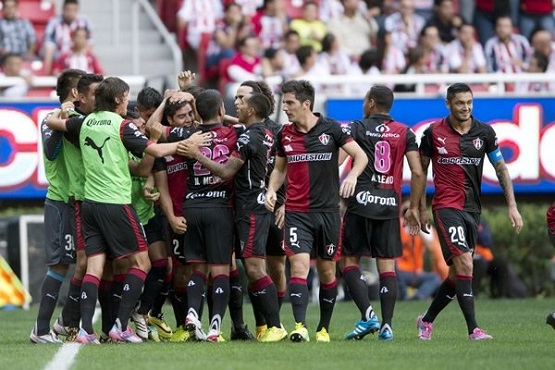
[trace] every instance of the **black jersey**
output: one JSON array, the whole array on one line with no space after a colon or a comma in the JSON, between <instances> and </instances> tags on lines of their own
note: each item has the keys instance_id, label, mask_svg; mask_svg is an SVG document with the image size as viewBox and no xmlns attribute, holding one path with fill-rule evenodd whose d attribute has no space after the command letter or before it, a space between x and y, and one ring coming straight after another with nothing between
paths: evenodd
<instances>
[{"instance_id":1,"label":"black jersey","mask_svg":"<svg viewBox=\"0 0 555 370\"><path fill-rule=\"evenodd\" d=\"M447 118L431 123L423 134L420 146L421 155L431 158L434 179L435 193L432 203L432 209L451 208L471 212L481 212L481 203L480 199L483 164L485 155L493 152L498 149L496 134L492 127L487 124L473 118L471 127L468 133L462 135L455 130Z\"/></svg>"},{"instance_id":2,"label":"black jersey","mask_svg":"<svg viewBox=\"0 0 555 370\"><path fill-rule=\"evenodd\" d=\"M405 124L394 121L390 115L376 114L364 120L352 122L349 128L353 138L365 152L368 158L368 163L364 171L358 178L354 196L349 199L348 206L348 211L361 216L374 219L390 219L399 217L399 207L402 197L401 191L404 156L408 151L418 151L414 133Z\"/></svg>"},{"instance_id":3,"label":"black jersey","mask_svg":"<svg viewBox=\"0 0 555 370\"><path fill-rule=\"evenodd\" d=\"M267 211L264 205L265 197L266 178L268 159L274 144L274 136L272 132L265 127L264 123L256 123L247 128L245 132L240 135L237 141L237 146L235 150L232 154L245 162L235 177L235 207L238 217L247 214L256 213L254 214L266 213Z\"/></svg>"}]
</instances>

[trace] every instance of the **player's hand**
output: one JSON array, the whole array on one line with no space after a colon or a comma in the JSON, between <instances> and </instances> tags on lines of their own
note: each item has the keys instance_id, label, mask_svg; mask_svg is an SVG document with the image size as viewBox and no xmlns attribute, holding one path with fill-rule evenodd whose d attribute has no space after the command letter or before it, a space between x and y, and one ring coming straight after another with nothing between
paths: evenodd
<instances>
[{"instance_id":1,"label":"player's hand","mask_svg":"<svg viewBox=\"0 0 555 370\"><path fill-rule=\"evenodd\" d=\"M192 158L196 158L200 154L199 147L207 146L210 145L211 140L212 136L210 133L204 133L196 132L190 136L189 139L179 142L177 149L177 154L187 157Z\"/></svg>"},{"instance_id":2,"label":"player's hand","mask_svg":"<svg viewBox=\"0 0 555 370\"><path fill-rule=\"evenodd\" d=\"M268 189L265 196L265 206L268 211L273 212L274 212L274 210L277 198L275 191Z\"/></svg>"},{"instance_id":3,"label":"player's hand","mask_svg":"<svg viewBox=\"0 0 555 370\"><path fill-rule=\"evenodd\" d=\"M408 226L409 234L413 236L417 235L421 229L420 216L418 209L414 208L415 209L409 208L408 208L404 214L404 218L405 226Z\"/></svg>"},{"instance_id":4,"label":"player's hand","mask_svg":"<svg viewBox=\"0 0 555 370\"><path fill-rule=\"evenodd\" d=\"M176 91L169 97L168 101L171 103L178 103L186 101L194 101L194 98L192 94L186 92L180 91Z\"/></svg>"},{"instance_id":5,"label":"player's hand","mask_svg":"<svg viewBox=\"0 0 555 370\"><path fill-rule=\"evenodd\" d=\"M163 98L165 99L169 99L171 96L177 92L178 92L178 90L172 89L166 89L164 92Z\"/></svg>"},{"instance_id":6,"label":"player's hand","mask_svg":"<svg viewBox=\"0 0 555 370\"><path fill-rule=\"evenodd\" d=\"M182 217L173 217L169 218L170 227L171 227L174 233L179 234L184 234L187 230L187 225L186 220L185 218L181 216Z\"/></svg>"},{"instance_id":7,"label":"player's hand","mask_svg":"<svg viewBox=\"0 0 555 370\"><path fill-rule=\"evenodd\" d=\"M284 225L285 217L285 205L281 205L275 212L275 224L278 228L282 229Z\"/></svg>"},{"instance_id":8,"label":"player's hand","mask_svg":"<svg viewBox=\"0 0 555 370\"><path fill-rule=\"evenodd\" d=\"M73 102L65 102L61 105L60 110L60 118L63 119L67 119L69 116L69 112L75 109Z\"/></svg>"},{"instance_id":9,"label":"player's hand","mask_svg":"<svg viewBox=\"0 0 555 370\"><path fill-rule=\"evenodd\" d=\"M143 194L144 198L150 201L155 202L159 200L160 198L160 193L156 191L153 192L152 190L147 190L147 188L144 188L143 190Z\"/></svg>"},{"instance_id":10,"label":"player's hand","mask_svg":"<svg viewBox=\"0 0 555 370\"><path fill-rule=\"evenodd\" d=\"M431 229L430 217L429 216L427 209L420 209L419 212L419 216L421 227L421 231L422 231L427 234L429 234Z\"/></svg>"},{"instance_id":11,"label":"player's hand","mask_svg":"<svg viewBox=\"0 0 555 370\"><path fill-rule=\"evenodd\" d=\"M179 89L182 91L186 90L194 81L196 78L196 73L191 72L190 70L186 70L179 73L178 77L177 75Z\"/></svg>"},{"instance_id":12,"label":"player's hand","mask_svg":"<svg viewBox=\"0 0 555 370\"><path fill-rule=\"evenodd\" d=\"M197 131L192 134L186 141L198 147L210 146L212 142L212 137L213 139L212 133L209 132L203 133L201 131Z\"/></svg>"},{"instance_id":13,"label":"player's hand","mask_svg":"<svg viewBox=\"0 0 555 370\"><path fill-rule=\"evenodd\" d=\"M516 206L512 206L508 208L508 216L511 222L512 227L514 228L517 234L519 234L523 226L523 221L521 216Z\"/></svg>"},{"instance_id":14,"label":"player's hand","mask_svg":"<svg viewBox=\"0 0 555 370\"><path fill-rule=\"evenodd\" d=\"M350 172L341 185L339 195L344 198L348 198L350 197L354 194L356 185L357 183L357 176L351 172Z\"/></svg>"},{"instance_id":15,"label":"player's hand","mask_svg":"<svg viewBox=\"0 0 555 370\"><path fill-rule=\"evenodd\" d=\"M165 126L164 126L159 122L154 122L149 128L149 136L150 140L156 143L157 143L165 130Z\"/></svg>"}]
</instances>

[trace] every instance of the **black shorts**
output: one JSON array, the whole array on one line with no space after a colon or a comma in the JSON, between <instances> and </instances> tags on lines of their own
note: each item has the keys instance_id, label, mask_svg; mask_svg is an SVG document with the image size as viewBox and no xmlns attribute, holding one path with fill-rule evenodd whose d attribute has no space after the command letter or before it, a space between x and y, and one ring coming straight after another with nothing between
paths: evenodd
<instances>
[{"instance_id":1,"label":"black shorts","mask_svg":"<svg viewBox=\"0 0 555 370\"><path fill-rule=\"evenodd\" d=\"M184 216L187 221L187 230L184 235L185 254L185 258L188 263L204 263L218 265L230 265L233 251L234 229L233 212L231 208L184 208Z\"/></svg>"},{"instance_id":2,"label":"black shorts","mask_svg":"<svg viewBox=\"0 0 555 370\"><path fill-rule=\"evenodd\" d=\"M452 264L451 258L468 252L473 253L476 242L480 217L480 213L474 213L466 212L451 208L445 208L434 211L433 215L443 255L445 260L448 265Z\"/></svg>"},{"instance_id":3,"label":"black shorts","mask_svg":"<svg viewBox=\"0 0 555 370\"><path fill-rule=\"evenodd\" d=\"M161 241L165 242L166 241L164 229L164 224L161 219L160 215L155 213L155 214L152 218L148 220L147 224L143 225L147 241L149 245L150 245L156 242Z\"/></svg>"},{"instance_id":4,"label":"black shorts","mask_svg":"<svg viewBox=\"0 0 555 370\"><path fill-rule=\"evenodd\" d=\"M303 213L287 211L285 213L284 240L285 251L288 257L300 253L306 253L313 256L328 260L335 260L340 253L338 250L340 227L340 217L339 212L321 212Z\"/></svg>"},{"instance_id":5,"label":"black shorts","mask_svg":"<svg viewBox=\"0 0 555 370\"><path fill-rule=\"evenodd\" d=\"M85 242L83 233L83 229L81 216L81 212L82 202L73 198L70 198L69 202L69 220L75 246L77 251L84 251L85 247Z\"/></svg>"},{"instance_id":6,"label":"black shorts","mask_svg":"<svg viewBox=\"0 0 555 370\"><path fill-rule=\"evenodd\" d=\"M341 254L348 256L371 256L375 258L396 258L402 256L402 244L400 238L400 222L398 218L393 219L377 220L371 219L351 213L347 213L343 220Z\"/></svg>"},{"instance_id":7,"label":"black shorts","mask_svg":"<svg viewBox=\"0 0 555 370\"><path fill-rule=\"evenodd\" d=\"M266 249L268 238L268 234L272 218L270 213L266 213L264 214L252 214L249 216L242 217L236 220L236 258L248 258L255 257L264 258L266 255Z\"/></svg>"},{"instance_id":8,"label":"black shorts","mask_svg":"<svg viewBox=\"0 0 555 370\"><path fill-rule=\"evenodd\" d=\"M95 202L86 200L82 204L82 216L85 239L85 251L87 256L103 253L111 256L116 259L125 257L131 254L143 251L147 251L148 247L144 231L136 213L132 205L112 204Z\"/></svg>"},{"instance_id":9,"label":"black shorts","mask_svg":"<svg viewBox=\"0 0 555 370\"><path fill-rule=\"evenodd\" d=\"M271 220L269 229L268 233L268 237L266 247L266 256L285 256L285 252L283 244L283 229L280 229L275 223L275 216L272 212L270 215Z\"/></svg>"},{"instance_id":10,"label":"black shorts","mask_svg":"<svg viewBox=\"0 0 555 370\"><path fill-rule=\"evenodd\" d=\"M44 243L47 265L50 266L60 264L66 265L75 263L76 257L74 241L70 221L70 207L67 203L60 201L56 201L46 198L44 206Z\"/></svg>"},{"instance_id":11,"label":"black shorts","mask_svg":"<svg viewBox=\"0 0 555 370\"><path fill-rule=\"evenodd\" d=\"M186 263L184 245L184 234L178 234L174 232L168 223L168 229L170 237L171 249L171 256L180 263L184 264Z\"/></svg>"}]
</instances>

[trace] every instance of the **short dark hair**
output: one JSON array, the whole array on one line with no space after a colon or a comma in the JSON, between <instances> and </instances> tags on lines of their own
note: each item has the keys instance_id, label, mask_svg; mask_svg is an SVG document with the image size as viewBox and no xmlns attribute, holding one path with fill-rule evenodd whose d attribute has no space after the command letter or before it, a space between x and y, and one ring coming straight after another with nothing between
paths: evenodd
<instances>
[{"instance_id":1,"label":"short dark hair","mask_svg":"<svg viewBox=\"0 0 555 370\"><path fill-rule=\"evenodd\" d=\"M133 120L138 119L140 118L140 114L133 110L129 109L128 108L126 114L124 118L129 120Z\"/></svg>"},{"instance_id":2,"label":"short dark hair","mask_svg":"<svg viewBox=\"0 0 555 370\"><path fill-rule=\"evenodd\" d=\"M103 75L97 74L86 74L80 78L77 84L77 88L78 92L82 94L86 94L89 90L90 86L95 83L99 83L103 81L104 79Z\"/></svg>"},{"instance_id":3,"label":"short dark hair","mask_svg":"<svg viewBox=\"0 0 555 370\"><path fill-rule=\"evenodd\" d=\"M5 66L8 60L12 58L18 58L23 59L23 58L20 54L14 53L6 53L1 59L1 65L4 66Z\"/></svg>"},{"instance_id":4,"label":"short dark hair","mask_svg":"<svg viewBox=\"0 0 555 370\"><path fill-rule=\"evenodd\" d=\"M333 43L336 39L336 36L332 33L327 33L322 40L321 44L322 46L322 51L324 52L328 52L331 50Z\"/></svg>"},{"instance_id":5,"label":"short dark hair","mask_svg":"<svg viewBox=\"0 0 555 370\"><path fill-rule=\"evenodd\" d=\"M470 86L464 83L457 83L450 85L447 90L447 95L446 97L448 101L451 101L457 94L470 92L472 95L472 91L470 87Z\"/></svg>"},{"instance_id":6,"label":"short dark hair","mask_svg":"<svg viewBox=\"0 0 555 370\"><path fill-rule=\"evenodd\" d=\"M203 87L195 85L189 85L185 90L185 92L187 92L191 94L196 100L199 94L206 89L203 88Z\"/></svg>"},{"instance_id":7,"label":"short dark hair","mask_svg":"<svg viewBox=\"0 0 555 370\"><path fill-rule=\"evenodd\" d=\"M370 68L374 66L378 66L379 58L379 54L377 49L372 48L365 51L361 54L359 61L359 66L361 70L366 71L370 69Z\"/></svg>"},{"instance_id":8,"label":"short dark hair","mask_svg":"<svg viewBox=\"0 0 555 370\"><path fill-rule=\"evenodd\" d=\"M130 90L129 86L126 82L121 79L117 77L109 77L100 82L95 92L95 111L107 111L114 112L118 104L117 105L116 98L122 98Z\"/></svg>"},{"instance_id":9,"label":"short dark hair","mask_svg":"<svg viewBox=\"0 0 555 370\"><path fill-rule=\"evenodd\" d=\"M296 99L300 101L301 103L307 100L310 102L310 108L312 111L314 104L315 96L315 92L314 88L309 81L303 80L289 80L282 85L281 90L283 94L289 93L293 93Z\"/></svg>"},{"instance_id":10,"label":"short dark hair","mask_svg":"<svg viewBox=\"0 0 555 370\"><path fill-rule=\"evenodd\" d=\"M275 108L275 99L272 91L268 84L264 81L247 80L243 82L240 86L248 86L252 88L254 92L262 93L268 98L271 104L270 111L267 116L262 118L266 118L274 112Z\"/></svg>"},{"instance_id":11,"label":"short dark hair","mask_svg":"<svg viewBox=\"0 0 555 370\"><path fill-rule=\"evenodd\" d=\"M389 112L393 104L394 99L394 95L391 89L384 85L373 85L367 93L367 98L374 100L376 106L388 112Z\"/></svg>"},{"instance_id":12,"label":"short dark hair","mask_svg":"<svg viewBox=\"0 0 555 370\"><path fill-rule=\"evenodd\" d=\"M207 89L198 94L198 98L196 100L196 109L200 117L203 121L207 121L216 118L223 103L223 99L219 91L214 89Z\"/></svg>"},{"instance_id":13,"label":"short dark hair","mask_svg":"<svg viewBox=\"0 0 555 370\"><path fill-rule=\"evenodd\" d=\"M60 103L62 103L67 99L71 92L71 89L77 88L78 82L80 78L86 75L85 71L78 69L66 69L59 75L57 79L56 90L56 94L59 98Z\"/></svg>"},{"instance_id":14,"label":"short dark hair","mask_svg":"<svg viewBox=\"0 0 555 370\"><path fill-rule=\"evenodd\" d=\"M163 101L163 97L161 93L157 90L149 86L147 86L140 91L137 96L137 107L141 110L148 110L153 108L157 108Z\"/></svg>"},{"instance_id":15,"label":"short dark hair","mask_svg":"<svg viewBox=\"0 0 555 370\"><path fill-rule=\"evenodd\" d=\"M262 119L266 118L270 115L271 105L270 99L266 95L262 93L253 91L248 95L246 97L246 103L255 110L256 116Z\"/></svg>"},{"instance_id":16,"label":"short dark hair","mask_svg":"<svg viewBox=\"0 0 555 370\"><path fill-rule=\"evenodd\" d=\"M308 45L304 45L302 46L301 46L297 49L295 54L301 66L305 64L307 59L313 54L314 50L313 46Z\"/></svg>"},{"instance_id":17,"label":"short dark hair","mask_svg":"<svg viewBox=\"0 0 555 370\"><path fill-rule=\"evenodd\" d=\"M549 60L547 56L542 53L538 51L535 51L532 56L532 58L536 59L536 62L538 66L542 72L546 72L547 69L549 64Z\"/></svg>"},{"instance_id":18,"label":"short dark hair","mask_svg":"<svg viewBox=\"0 0 555 370\"><path fill-rule=\"evenodd\" d=\"M285 40L289 38L291 36L296 36L300 38L300 35L296 30L290 29L284 34L283 39Z\"/></svg>"},{"instance_id":19,"label":"short dark hair","mask_svg":"<svg viewBox=\"0 0 555 370\"><path fill-rule=\"evenodd\" d=\"M63 4L63 8L64 7L68 5L79 5L79 1L77 0L65 0Z\"/></svg>"}]
</instances>

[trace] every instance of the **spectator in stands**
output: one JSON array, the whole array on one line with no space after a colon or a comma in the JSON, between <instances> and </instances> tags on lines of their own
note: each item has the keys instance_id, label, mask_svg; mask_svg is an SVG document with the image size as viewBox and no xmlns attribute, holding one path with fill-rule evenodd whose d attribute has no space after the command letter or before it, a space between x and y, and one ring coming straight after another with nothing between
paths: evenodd
<instances>
[{"instance_id":1,"label":"spectator in stands","mask_svg":"<svg viewBox=\"0 0 555 370\"><path fill-rule=\"evenodd\" d=\"M208 46L206 64L206 68L217 67L222 59L231 59L236 53L235 47L239 39L246 37L249 32L249 28L245 23L244 17L241 13L241 9L236 3L229 3L225 8L223 19L216 21L216 29Z\"/></svg>"},{"instance_id":2,"label":"spectator in stands","mask_svg":"<svg viewBox=\"0 0 555 370\"><path fill-rule=\"evenodd\" d=\"M60 73L66 69L77 69L85 71L88 73L97 74L103 74L103 70L96 56L90 49L88 43L88 30L84 28L76 28L73 32L72 38L73 44L70 52L64 53L57 59L53 69L54 74Z\"/></svg>"},{"instance_id":3,"label":"spectator in stands","mask_svg":"<svg viewBox=\"0 0 555 370\"><path fill-rule=\"evenodd\" d=\"M400 49L405 54L417 45L419 35L425 23L425 19L414 12L414 0L400 0L399 11L387 17L384 26L386 31L391 33L393 45Z\"/></svg>"},{"instance_id":4,"label":"spectator in stands","mask_svg":"<svg viewBox=\"0 0 555 370\"><path fill-rule=\"evenodd\" d=\"M279 49L269 48L264 51L263 57L261 61L262 67L262 77L266 78L276 76L284 77L284 55L285 53L283 49Z\"/></svg>"},{"instance_id":5,"label":"spectator in stands","mask_svg":"<svg viewBox=\"0 0 555 370\"><path fill-rule=\"evenodd\" d=\"M242 14L246 17L246 21L249 22L251 21L251 18L255 16L257 9L263 6L263 0L223 0L224 4L228 5L232 3L239 5Z\"/></svg>"},{"instance_id":6,"label":"spectator in stands","mask_svg":"<svg viewBox=\"0 0 555 370\"><path fill-rule=\"evenodd\" d=\"M458 73L487 73L487 64L482 45L476 40L474 27L470 24L464 23L459 28L457 38L447 45L446 52L448 65L451 72Z\"/></svg>"},{"instance_id":7,"label":"spectator in stands","mask_svg":"<svg viewBox=\"0 0 555 370\"><path fill-rule=\"evenodd\" d=\"M231 82L242 82L246 80L259 80L262 72L261 59L259 56L259 46L260 44L258 38L254 36L246 36L239 40L237 45L238 53L231 59L230 64L227 70L227 74Z\"/></svg>"},{"instance_id":8,"label":"spectator in stands","mask_svg":"<svg viewBox=\"0 0 555 370\"><path fill-rule=\"evenodd\" d=\"M361 52L375 46L378 27L377 22L372 18L367 18L361 13L360 8L361 0L342 0L344 9L343 13L337 17L330 20L328 27L336 36L339 42L351 58L356 61L359 57Z\"/></svg>"},{"instance_id":9,"label":"spectator in stands","mask_svg":"<svg viewBox=\"0 0 555 370\"><path fill-rule=\"evenodd\" d=\"M433 17L434 0L413 0L414 4L414 9L415 13L423 18L426 22L430 20Z\"/></svg>"},{"instance_id":10,"label":"spectator in stands","mask_svg":"<svg viewBox=\"0 0 555 370\"><path fill-rule=\"evenodd\" d=\"M404 54L402 50L396 46L393 42L392 34L385 30L381 30L379 34L378 43L379 67L382 73L387 74L398 74L405 69L407 62Z\"/></svg>"},{"instance_id":11,"label":"spectator in stands","mask_svg":"<svg viewBox=\"0 0 555 370\"><path fill-rule=\"evenodd\" d=\"M318 54L312 46L308 45L304 45L299 48L296 53L300 65L300 69L294 77L297 78L308 78L311 76L324 76L330 74L330 71L323 65L318 62Z\"/></svg>"},{"instance_id":12,"label":"spectator in stands","mask_svg":"<svg viewBox=\"0 0 555 370\"><path fill-rule=\"evenodd\" d=\"M427 64L425 68L426 73L448 73L448 68L447 59L445 53L445 48L441 41L437 27L428 23L422 30L420 35L419 44L425 49Z\"/></svg>"},{"instance_id":13,"label":"spectator in stands","mask_svg":"<svg viewBox=\"0 0 555 370\"><path fill-rule=\"evenodd\" d=\"M263 49L274 48L280 48L284 35L288 29L287 16L283 4L283 0L264 0L263 6L255 15L252 20L254 34L257 35L261 42Z\"/></svg>"},{"instance_id":14,"label":"spectator in stands","mask_svg":"<svg viewBox=\"0 0 555 370\"><path fill-rule=\"evenodd\" d=\"M319 19L327 24L333 19L337 18L343 13L344 7L342 4L343 0L319 0ZM363 5L365 4L360 4Z\"/></svg>"},{"instance_id":15,"label":"spectator in stands","mask_svg":"<svg viewBox=\"0 0 555 370\"><path fill-rule=\"evenodd\" d=\"M196 51L200 44L202 33L214 33L216 29L216 24L218 20L223 18L223 8L221 0L184 0L181 8L177 14L177 27L179 33L186 32L186 40L188 47Z\"/></svg>"},{"instance_id":16,"label":"spectator in stands","mask_svg":"<svg viewBox=\"0 0 555 370\"><path fill-rule=\"evenodd\" d=\"M353 67L348 54L341 46L336 36L329 32L322 40L322 50L319 56L319 63L327 69L332 75L343 75L352 73Z\"/></svg>"},{"instance_id":17,"label":"spectator in stands","mask_svg":"<svg viewBox=\"0 0 555 370\"><path fill-rule=\"evenodd\" d=\"M525 38L529 39L535 29L541 28L546 30L552 34L555 30L555 19L553 14L554 8L553 0L520 0L520 7L519 24L520 32Z\"/></svg>"},{"instance_id":18,"label":"spectator in stands","mask_svg":"<svg viewBox=\"0 0 555 370\"><path fill-rule=\"evenodd\" d=\"M544 73L547 71L549 60L542 52L536 51L532 55L528 63L528 66L526 72L529 73ZM516 83L515 88L516 93L542 92L553 91L550 89L551 83L547 81L529 82L522 82Z\"/></svg>"},{"instance_id":19,"label":"spectator in stands","mask_svg":"<svg viewBox=\"0 0 555 370\"><path fill-rule=\"evenodd\" d=\"M377 49L372 48L363 52L359 58L358 65L353 68L353 72L354 74L358 73L362 75L380 75L381 73L379 67L379 54ZM367 83L359 83L351 85L351 95L356 96L362 96L368 91L371 86Z\"/></svg>"},{"instance_id":20,"label":"spectator in stands","mask_svg":"<svg viewBox=\"0 0 555 370\"><path fill-rule=\"evenodd\" d=\"M88 37L89 45L91 45L91 34L92 28L87 18L79 14L79 4L78 0L64 0L62 14L51 18L48 23L45 30L43 48L42 52L45 72L49 75L52 71L53 62L62 54L70 52L72 45L72 34L75 29L80 28L85 28L88 32Z\"/></svg>"},{"instance_id":21,"label":"spectator in stands","mask_svg":"<svg viewBox=\"0 0 555 370\"><path fill-rule=\"evenodd\" d=\"M303 6L303 14L302 18L292 20L290 24L290 29L297 31L300 37L300 41L301 45L311 45L317 52L321 51L321 42L327 31L327 25L318 19L318 4L314 1L306 1Z\"/></svg>"},{"instance_id":22,"label":"spectator in stands","mask_svg":"<svg viewBox=\"0 0 555 370\"><path fill-rule=\"evenodd\" d=\"M502 16L497 19L495 31L496 35L488 40L484 48L489 72L512 73L517 73L523 71L526 67L525 63L531 54L531 49L528 41L524 36L514 33L512 19L508 16Z\"/></svg>"},{"instance_id":23,"label":"spectator in stands","mask_svg":"<svg viewBox=\"0 0 555 370\"><path fill-rule=\"evenodd\" d=\"M0 20L0 57L9 54L17 54L28 60L32 60L35 58L37 39L33 26L29 20L18 17L18 0L3 0L3 13L4 17Z\"/></svg>"},{"instance_id":24,"label":"spectator in stands","mask_svg":"<svg viewBox=\"0 0 555 370\"><path fill-rule=\"evenodd\" d=\"M401 240L403 248L403 252L402 256L396 260L396 273L399 285L399 299L404 300L422 300L430 298L434 295L441 283L441 278L436 272L424 270L424 257L426 253L432 254L433 248L441 249L438 239L433 229L429 235L421 232L416 236L410 235L406 226L401 226ZM408 295L408 288L415 288L414 293Z\"/></svg>"},{"instance_id":25,"label":"spectator in stands","mask_svg":"<svg viewBox=\"0 0 555 370\"><path fill-rule=\"evenodd\" d=\"M451 42L455 39L458 29L462 23L462 19L454 10L453 0L434 0L434 14L428 23L437 27L442 42L447 43Z\"/></svg>"},{"instance_id":26,"label":"spectator in stands","mask_svg":"<svg viewBox=\"0 0 555 370\"><path fill-rule=\"evenodd\" d=\"M428 56L425 50L422 46L418 46L413 49L409 51L409 64L405 68L401 74L422 74L426 73L428 62L427 58ZM396 92L416 92L416 85L411 83L409 84L399 84L395 85L394 90Z\"/></svg>"},{"instance_id":27,"label":"spectator in stands","mask_svg":"<svg viewBox=\"0 0 555 370\"><path fill-rule=\"evenodd\" d=\"M506 259L499 257L495 257L493 251L494 245L492 232L483 215L482 215L478 229L477 241L473 258L473 293L476 297L481 291L483 278L489 275L491 279L490 282L490 290L491 298L525 298L528 294L526 286L516 274Z\"/></svg>"},{"instance_id":28,"label":"spectator in stands","mask_svg":"<svg viewBox=\"0 0 555 370\"><path fill-rule=\"evenodd\" d=\"M532 33L531 38L531 45L534 52L539 52L543 54L548 58L549 62L547 71L551 72L555 72L555 44L552 40L551 33L542 29L538 29Z\"/></svg>"},{"instance_id":29,"label":"spectator in stands","mask_svg":"<svg viewBox=\"0 0 555 370\"><path fill-rule=\"evenodd\" d=\"M473 20L480 42L484 47L488 40L495 36L495 32L494 31L496 22L499 17L510 17L511 11L511 0L475 0L474 20Z\"/></svg>"},{"instance_id":30,"label":"spectator in stands","mask_svg":"<svg viewBox=\"0 0 555 370\"><path fill-rule=\"evenodd\" d=\"M25 97L32 83L33 79L31 72L23 67L23 58L18 54L7 54L3 56L2 63L2 73L0 73L0 77L21 77L21 79L9 86L1 88L0 95L6 98L20 98Z\"/></svg>"},{"instance_id":31,"label":"spectator in stands","mask_svg":"<svg viewBox=\"0 0 555 370\"><path fill-rule=\"evenodd\" d=\"M300 65L296 53L300 46L300 37L297 31L290 30L285 33L284 38L284 74L286 78L296 75L300 68Z\"/></svg>"}]
</instances>

